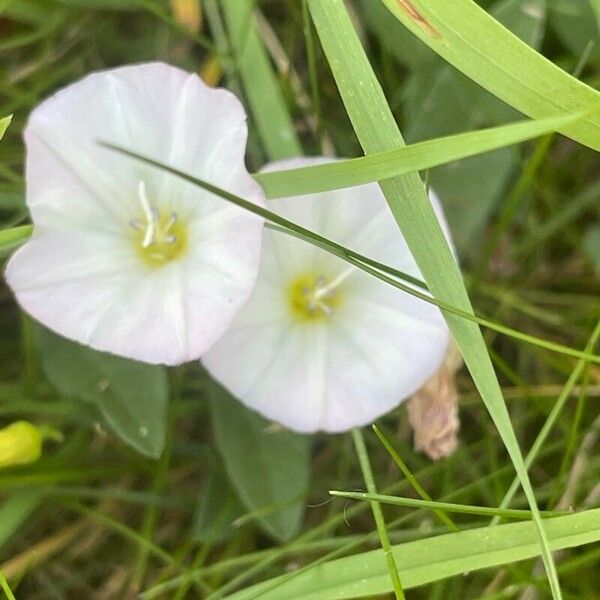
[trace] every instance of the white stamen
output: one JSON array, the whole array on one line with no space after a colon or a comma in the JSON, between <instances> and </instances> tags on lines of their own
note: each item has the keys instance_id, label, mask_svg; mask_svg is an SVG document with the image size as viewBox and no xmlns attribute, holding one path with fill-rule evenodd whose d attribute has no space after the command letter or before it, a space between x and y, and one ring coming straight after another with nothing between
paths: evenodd
<instances>
[{"instance_id":1,"label":"white stamen","mask_svg":"<svg viewBox=\"0 0 600 600\"><path fill-rule=\"evenodd\" d=\"M302 291L307 298L308 304L308 310L313 313L320 309L327 317L333 314L333 308L320 299L323 299L331 298L335 293L335 291L331 285L326 285L326 280L322 275L316 279L314 288L306 287Z\"/></svg>"},{"instance_id":2,"label":"white stamen","mask_svg":"<svg viewBox=\"0 0 600 600\"><path fill-rule=\"evenodd\" d=\"M354 265L345 270L328 284L324 285L325 281L321 276L317 281L317 285L313 296L315 300L319 300L321 298L331 297L335 291L335 289L353 273L358 269Z\"/></svg>"},{"instance_id":3,"label":"white stamen","mask_svg":"<svg viewBox=\"0 0 600 600\"><path fill-rule=\"evenodd\" d=\"M170 216L169 220L166 225L166 229L167 231L176 224L178 217L177 213L173 212Z\"/></svg>"},{"instance_id":4,"label":"white stamen","mask_svg":"<svg viewBox=\"0 0 600 600\"><path fill-rule=\"evenodd\" d=\"M146 249L154 243L156 234L156 226L159 218L158 211L150 203L147 197L145 183L142 179L138 185L138 196L147 221L147 225L142 245Z\"/></svg>"},{"instance_id":5,"label":"white stamen","mask_svg":"<svg viewBox=\"0 0 600 600\"><path fill-rule=\"evenodd\" d=\"M144 212L146 218L149 223L155 220L155 210L154 212L147 197L146 190L145 181L141 180L138 185L138 196Z\"/></svg>"},{"instance_id":6,"label":"white stamen","mask_svg":"<svg viewBox=\"0 0 600 600\"><path fill-rule=\"evenodd\" d=\"M146 248L150 247L154 243L155 239L156 227L154 222L150 222L147 227L142 244L143 247Z\"/></svg>"}]
</instances>

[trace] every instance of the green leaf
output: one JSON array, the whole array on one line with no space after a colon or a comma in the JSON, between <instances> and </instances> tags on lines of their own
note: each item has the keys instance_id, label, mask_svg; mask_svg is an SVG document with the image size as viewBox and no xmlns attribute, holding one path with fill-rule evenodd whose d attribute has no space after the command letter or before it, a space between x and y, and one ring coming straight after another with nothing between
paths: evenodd
<instances>
[{"instance_id":1,"label":"green leaf","mask_svg":"<svg viewBox=\"0 0 600 600\"><path fill-rule=\"evenodd\" d=\"M407 119L406 138L411 142L494 124L498 124L518 117L518 113L494 97L436 56L435 64L428 69L418 69L409 77L405 95L405 104ZM430 183L443 200L455 243L462 256L473 255L478 245L473 243L481 233L502 196L518 164L519 154L516 149L506 149L460 162L446 165L431 172ZM503 0L494 4L491 9L491 14L531 47L538 48L544 30L545 0Z\"/></svg>"},{"instance_id":2,"label":"green leaf","mask_svg":"<svg viewBox=\"0 0 600 600\"><path fill-rule=\"evenodd\" d=\"M273 198L313 193L348 187L391 178L395 176L423 170L516 143L554 131L565 123L579 119L584 116L580 114L537 121L523 121L504 126L469 132L425 141L387 151L371 154L363 157L293 169L254 174L255 179L263 186L268 197ZM451 171L456 165L450 165Z\"/></svg>"},{"instance_id":3,"label":"green leaf","mask_svg":"<svg viewBox=\"0 0 600 600\"><path fill-rule=\"evenodd\" d=\"M81 8L87 9L127 11L135 10L140 8L139 0L59 0L60 3L70 7Z\"/></svg>"},{"instance_id":4,"label":"green leaf","mask_svg":"<svg viewBox=\"0 0 600 600\"><path fill-rule=\"evenodd\" d=\"M342 0L310 0L311 13L326 56L357 136L366 154L393 149L404 145L404 141L349 18ZM381 182L381 187L400 228L433 296L471 314L473 310L459 268L445 239L422 182L417 174L405 175ZM510 456L530 506L538 532L543 557L553 595L556 600L562 597L554 563L550 552L534 494L524 462L484 340L479 327L468 321L444 311L444 315L476 386L497 428ZM430 35L441 27L436 20L434 30L427 20L424 25L413 23L418 28L425 26ZM452 0L453 10L460 14L459 8L453 4L461 4L463 0ZM476 31L476 38L481 40L484 31ZM436 5L450 5L446 0L439 0Z\"/></svg>"},{"instance_id":5,"label":"green leaf","mask_svg":"<svg viewBox=\"0 0 600 600\"><path fill-rule=\"evenodd\" d=\"M377 37L379 42L400 62L413 69L425 69L435 62L435 54L403 27L397 20L389 18L389 12L382 3L369 0L359 0L358 4L361 9L361 16L366 24Z\"/></svg>"},{"instance_id":6,"label":"green leaf","mask_svg":"<svg viewBox=\"0 0 600 600\"><path fill-rule=\"evenodd\" d=\"M42 367L49 380L60 393L67 397L78 398L96 406L103 416L108 427L125 442L142 454L154 458L160 457L165 443L166 412L169 394L165 367L140 363L91 349L68 340L38 326L36 332Z\"/></svg>"},{"instance_id":7,"label":"green leaf","mask_svg":"<svg viewBox=\"0 0 600 600\"><path fill-rule=\"evenodd\" d=\"M288 540L296 534L302 521L310 474L310 438L273 426L263 418L245 407L216 383L211 386L211 414L215 440L229 478L244 506L255 514L265 531L280 541Z\"/></svg>"},{"instance_id":8,"label":"green leaf","mask_svg":"<svg viewBox=\"0 0 600 600\"><path fill-rule=\"evenodd\" d=\"M596 269L600 271L600 225L591 225L586 231L583 237L582 244L583 249Z\"/></svg>"},{"instance_id":9,"label":"green leaf","mask_svg":"<svg viewBox=\"0 0 600 600\"><path fill-rule=\"evenodd\" d=\"M526 510L518 509L510 509L459 504L393 496L374 493L339 491L332 491L328 492L333 496L342 497L357 500L361 500L404 507L429 509L466 514L499 516L505 518L524 519L531 520L531 512ZM559 516L565 513L544 513L544 516Z\"/></svg>"},{"instance_id":10,"label":"green leaf","mask_svg":"<svg viewBox=\"0 0 600 600\"><path fill-rule=\"evenodd\" d=\"M600 93L569 75L521 41L471 0L437 0L433 2L426 0L381 0L395 17L439 55L471 79L511 106L533 118L538 118L600 108ZM596 150L600 150L600 113L596 112L591 116L561 129L561 133Z\"/></svg>"},{"instance_id":11,"label":"green leaf","mask_svg":"<svg viewBox=\"0 0 600 600\"><path fill-rule=\"evenodd\" d=\"M33 232L33 226L29 225L24 225L0 231L0 257L7 255L19 246L26 242Z\"/></svg>"},{"instance_id":12,"label":"green leaf","mask_svg":"<svg viewBox=\"0 0 600 600\"><path fill-rule=\"evenodd\" d=\"M24 489L15 491L5 498L0 507L0 548L5 545L31 516L34 511L41 505L43 497L43 493L35 490Z\"/></svg>"},{"instance_id":13,"label":"green leaf","mask_svg":"<svg viewBox=\"0 0 600 600\"><path fill-rule=\"evenodd\" d=\"M550 24L560 39L576 58L581 57L590 43L594 44L591 53L591 57L597 60L600 58L600 37L599 16L594 12L593 3L598 0L575 2L571 0L549 0L549 18Z\"/></svg>"},{"instance_id":14,"label":"green leaf","mask_svg":"<svg viewBox=\"0 0 600 600\"><path fill-rule=\"evenodd\" d=\"M252 13L254 0L223 0L221 4L229 30L231 44L234 50L237 67L244 86L244 90L254 117L261 140L271 160L301 155L302 149L298 140L278 82L273 72L268 56L255 28Z\"/></svg>"},{"instance_id":15,"label":"green leaf","mask_svg":"<svg viewBox=\"0 0 600 600\"><path fill-rule=\"evenodd\" d=\"M209 473L204 479L200 494L200 498L196 510L193 528L193 536L195 540L208 544L218 543L231 537L236 531L234 523L245 512L223 471L219 468L213 467Z\"/></svg>"},{"instance_id":16,"label":"green leaf","mask_svg":"<svg viewBox=\"0 0 600 600\"><path fill-rule=\"evenodd\" d=\"M473 571L512 563L534 557L538 554L536 527L529 521L446 534L394 546L393 551L404 588L409 589ZM226 600L248 600L256 598L263 600L338 600L370 597L390 593L392 589L383 552L375 550L328 562L298 574L285 575L259 584L229 596ZM600 541L600 508L576 514L553 518L545 521L550 547L555 550L575 547Z\"/></svg>"},{"instance_id":17,"label":"green leaf","mask_svg":"<svg viewBox=\"0 0 600 600\"><path fill-rule=\"evenodd\" d=\"M581 351L515 330L472 313L472 309L464 310L452 304L431 296L401 282L405 282L422 289L426 289L427 285L417 279L398 270L373 260L286 219L248 200L235 195L212 184L148 157L106 142L100 142L101 145L173 174L238 206L269 221L267 225L271 228L296 237L325 250L369 274L407 293L441 308L445 313L457 316L470 322L479 324L519 340L571 356L585 359L591 362L600 363L600 356Z\"/></svg>"},{"instance_id":18,"label":"green leaf","mask_svg":"<svg viewBox=\"0 0 600 600\"><path fill-rule=\"evenodd\" d=\"M0 139L1 141L3 137L11 123L12 119L12 115L2 118L0 118Z\"/></svg>"}]
</instances>

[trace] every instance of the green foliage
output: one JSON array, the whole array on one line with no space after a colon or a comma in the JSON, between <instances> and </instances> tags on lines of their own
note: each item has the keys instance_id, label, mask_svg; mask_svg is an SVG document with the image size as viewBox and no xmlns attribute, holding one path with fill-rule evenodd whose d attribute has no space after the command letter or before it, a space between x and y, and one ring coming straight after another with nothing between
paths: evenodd
<instances>
[{"instance_id":1,"label":"green foliage","mask_svg":"<svg viewBox=\"0 0 600 600\"><path fill-rule=\"evenodd\" d=\"M512 35L471 0L441 0L433 4L420 0L414 0L414 8L421 19L417 18L395 0L381 0L397 18L435 52L471 79L516 109L532 117L539 118L576 110L596 109L600 100L600 94L566 73ZM600 113L596 113L585 120L562 129L562 133L596 150L600 149Z\"/></svg>"},{"instance_id":2,"label":"green foliage","mask_svg":"<svg viewBox=\"0 0 600 600\"><path fill-rule=\"evenodd\" d=\"M597 270L600 270L600 225L592 225L585 232L582 243L584 250L594 265Z\"/></svg>"},{"instance_id":3,"label":"green foliage","mask_svg":"<svg viewBox=\"0 0 600 600\"><path fill-rule=\"evenodd\" d=\"M223 460L223 464L231 482L245 506L269 534L279 540L288 540L296 534L301 524L304 512L305 500L309 483L311 438L269 425L268 421L244 407L216 383L211 388L211 413L215 442Z\"/></svg>"},{"instance_id":4,"label":"green foliage","mask_svg":"<svg viewBox=\"0 0 600 600\"><path fill-rule=\"evenodd\" d=\"M515 112L436 56L425 68L414 69L406 83L404 104L407 122L406 139L412 142L477 128L483 125L498 124L516 117ZM442 197L457 246L465 257L473 256L474 241L479 237L491 214L501 199L519 162L518 148L506 148L500 151L447 165L431 172L430 184ZM531 47L538 48L544 31L545 0L502 0L491 7L491 14Z\"/></svg>"},{"instance_id":5,"label":"green foliage","mask_svg":"<svg viewBox=\"0 0 600 600\"><path fill-rule=\"evenodd\" d=\"M204 28L194 33L175 21L171 0L0 0L0 115L15 114L10 129L0 145L0 263L32 234L24 201L22 133L31 108L56 90L101 67L160 59L193 71L215 74L242 99L249 114L248 163L254 171L274 157L329 152L358 159L306 170L257 176L272 198L399 176L419 169L445 200L473 305L493 324L484 333L517 436L527 454L538 503L549 512L574 504L579 513L543 521L552 548L566 548L556 557L566 598L597 597L598 535L598 510L588 511L600 473L600 462L589 442L598 431L594 340L597 335L600 260L598 154L558 135L510 147L556 128L597 149L600 51L598 0L412 0L408 3L386 0L398 19L378 0L353 0L351 17L392 111L412 144L362 155L330 71L301 0L201 0ZM219 441L209 379L196 363L178 372L177 385L169 401L168 449L157 464L143 456L159 452L166 427L165 374L90 351L60 339L40 348L6 286L0 285L0 428L19 418L56 427L66 434L60 452L50 443L38 463L4 470L0 476L0 568L18 599L111 597L174 598L295 598L362 597L392 593L386 557L377 548L378 538L368 504L330 498L327 489L356 490L365 487L349 435L304 437L285 434L230 399L221 420L232 442ZM457 377L462 425L457 454L433 464L412 451L403 407L380 420L404 477L374 437L366 436L366 450L378 491L404 507L381 505L386 530L410 600L509 598L534 585L543 599L550 593L541 571L534 525L530 522L488 527L490 515L530 515L501 440L484 417L479 393L465 369ZM348 72L346 94L362 95L365 62L348 52ZM153 447L139 448L135 425L155 420ZM442 43L401 10L409 3L442 34ZM398 283L402 275L338 249L340 253ZM118 392L105 401L106 366L117 374ZM98 420L133 443L121 444L93 426ZM489 18L478 6L497 17L541 57ZM437 250L430 234L419 235L422 253ZM414 202L412 192L396 196L396 205ZM467 506L472 515L442 512ZM371 123L374 132L388 117L382 116ZM294 235L313 243L317 240L296 230ZM520 122L519 110L537 120Z\"/></svg>"},{"instance_id":6,"label":"green foliage","mask_svg":"<svg viewBox=\"0 0 600 600\"><path fill-rule=\"evenodd\" d=\"M236 530L235 521L244 514L244 509L223 471L215 465L205 477L200 489L199 498L195 513L193 531L194 539L207 544L212 544L224 541L232 537Z\"/></svg>"},{"instance_id":7,"label":"green foliage","mask_svg":"<svg viewBox=\"0 0 600 600\"><path fill-rule=\"evenodd\" d=\"M12 119L12 115L2 118L0 118L0 141L3 138L7 130L11 123Z\"/></svg>"},{"instance_id":8,"label":"green foliage","mask_svg":"<svg viewBox=\"0 0 600 600\"><path fill-rule=\"evenodd\" d=\"M51 382L62 395L79 399L94 405L101 413L108 427L125 442L141 453L152 458L160 457L165 443L166 409L169 395L166 372L163 367L139 363L93 350L65 339L41 327L37 327L36 332L42 367Z\"/></svg>"},{"instance_id":9,"label":"green foliage","mask_svg":"<svg viewBox=\"0 0 600 600\"><path fill-rule=\"evenodd\" d=\"M366 153L381 151L404 145L404 141L357 37L341 0L325 0L321 3L314 1L309 3L315 24L339 90L356 133ZM411 174L381 182L381 188L414 257L433 295L454 305L467 312L472 312L471 304L459 270L440 227L418 174ZM447 323L484 403L507 449L531 508L538 531L542 553L554 599L561 598L560 587L533 491L503 398L501 389L480 330L472 323L445 312Z\"/></svg>"},{"instance_id":10,"label":"green foliage","mask_svg":"<svg viewBox=\"0 0 600 600\"><path fill-rule=\"evenodd\" d=\"M26 490L19 490L14 492L3 501L0 505L0 549L26 524L32 513L40 507L43 497L42 493Z\"/></svg>"},{"instance_id":11,"label":"green foliage","mask_svg":"<svg viewBox=\"0 0 600 600\"><path fill-rule=\"evenodd\" d=\"M514 563L536 555L538 551L535 528L532 523L516 523L448 534L395 546L393 551L404 587L408 589L445 578L495 566ZM379 551L371 551L323 564L319 569L312 570L290 577L285 575L278 579L265 582L228 597L228 600L248 600L259 597L263 600L341 600L367 597L391 592L392 588L383 553ZM600 541L600 508L578 514L559 517L546 521L547 533L553 551Z\"/></svg>"}]
</instances>

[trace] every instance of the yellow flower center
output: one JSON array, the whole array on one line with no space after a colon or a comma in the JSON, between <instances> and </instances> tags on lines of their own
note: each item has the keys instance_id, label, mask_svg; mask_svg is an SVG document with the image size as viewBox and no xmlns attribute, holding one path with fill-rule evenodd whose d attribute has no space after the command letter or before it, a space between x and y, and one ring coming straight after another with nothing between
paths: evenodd
<instances>
[{"instance_id":1,"label":"yellow flower center","mask_svg":"<svg viewBox=\"0 0 600 600\"><path fill-rule=\"evenodd\" d=\"M144 214L143 218L130 220L130 225L134 231L134 246L139 256L146 265L155 268L161 267L182 256L187 248L188 242L187 230L185 226L179 219L177 213L160 213L147 199L144 182L139 183L139 198Z\"/></svg>"},{"instance_id":2,"label":"yellow flower center","mask_svg":"<svg viewBox=\"0 0 600 600\"><path fill-rule=\"evenodd\" d=\"M319 275L302 275L292 281L289 288L288 295L290 307L295 317L300 320L305 321L313 321L331 317L339 306L341 301L341 297L337 286L333 287L326 277Z\"/></svg>"}]
</instances>

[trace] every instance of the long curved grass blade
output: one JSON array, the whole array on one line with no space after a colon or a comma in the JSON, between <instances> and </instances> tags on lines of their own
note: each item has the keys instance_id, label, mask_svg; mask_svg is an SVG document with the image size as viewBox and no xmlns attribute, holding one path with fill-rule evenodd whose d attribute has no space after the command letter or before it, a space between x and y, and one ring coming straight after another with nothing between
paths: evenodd
<instances>
[{"instance_id":1,"label":"long curved grass blade","mask_svg":"<svg viewBox=\"0 0 600 600\"><path fill-rule=\"evenodd\" d=\"M261 140L269 156L273 160L302 154L302 149L298 140L280 88L269 62L268 56L255 28L252 11L254 3L252 0L224 0L221 4L229 30L230 41L234 51L237 67L244 86L244 90L252 111Z\"/></svg>"},{"instance_id":2,"label":"long curved grass blade","mask_svg":"<svg viewBox=\"0 0 600 600\"><path fill-rule=\"evenodd\" d=\"M321 43L357 136L366 154L394 149L405 145L404 141L347 12L343 0L310 0L309 6ZM430 290L435 297L469 313L473 311L460 271L437 220L423 184L417 173L392 178L380 183L382 190ZM445 313L445 317L474 381L510 456L530 506L539 537L541 552L554 600L562 599L558 577L537 505L536 499L489 354L479 327L470 321ZM435 3L450 6L449 2L441 1ZM483 32L477 31L476 35L479 39ZM402 4L407 5L407 0L402 0Z\"/></svg>"},{"instance_id":3,"label":"long curved grass blade","mask_svg":"<svg viewBox=\"0 0 600 600\"><path fill-rule=\"evenodd\" d=\"M212 184L153 159L113 144L101 142L101 145L170 173L214 194L235 205L261 217L272 223L271 227L288 235L295 236L324 250L388 284L423 301L436 305L442 310L474 324L482 325L503 334L540 347L594 363L600 363L600 356L572 349L566 346L531 336L476 315L470 310L464 310L412 287L427 289L424 283L398 270L373 260L286 219L269 210L259 206L250 201L235 195ZM402 284L398 279L405 281L410 285ZM389 273L391 277L384 273Z\"/></svg>"},{"instance_id":4,"label":"long curved grass blade","mask_svg":"<svg viewBox=\"0 0 600 600\"><path fill-rule=\"evenodd\" d=\"M254 174L255 179L264 187L267 197L273 198L313 193L354 186L431 168L528 140L555 131L584 117L583 112L578 114L542 119L538 121L526 121L438 138L379 153L370 154L364 157L294 169Z\"/></svg>"},{"instance_id":5,"label":"long curved grass blade","mask_svg":"<svg viewBox=\"0 0 600 600\"><path fill-rule=\"evenodd\" d=\"M510 524L451 533L394 546L393 551L405 589L410 589L475 570L493 567L534 557L538 554L537 531L533 522L519 522ZM370 597L390 593L392 588L384 557L380 551L371 551L328 562L290 578L283 576L263 582L227 597L226 600L249 600L254 597L263 600L342 600ZM557 550L579 546L600 541L600 509L545 520L550 549Z\"/></svg>"},{"instance_id":6,"label":"long curved grass blade","mask_svg":"<svg viewBox=\"0 0 600 600\"><path fill-rule=\"evenodd\" d=\"M531 511L519 509L512 509L465 505L451 503L422 500L367 492L340 491L332 490L328 493L333 496L397 506L421 509L442 510L456 513L487 516L497 516L505 518L522 519L530 520L532 515ZM561 516L565 514L560 512L543 512L543 517L552 517Z\"/></svg>"},{"instance_id":7,"label":"long curved grass blade","mask_svg":"<svg viewBox=\"0 0 600 600\"><path fill-rule=\"evenodd\" d=\"M468 77L511 106L533 118L541 118L585 110L593 110L600 105L600 93L565 72L531 48L499 23L471 0L381 0L395 17L434 51ZM579 122L575 122L560 129L561 133L593 149L600 150L600 114L596 113Z\"/></svg>"}]
</instances>

